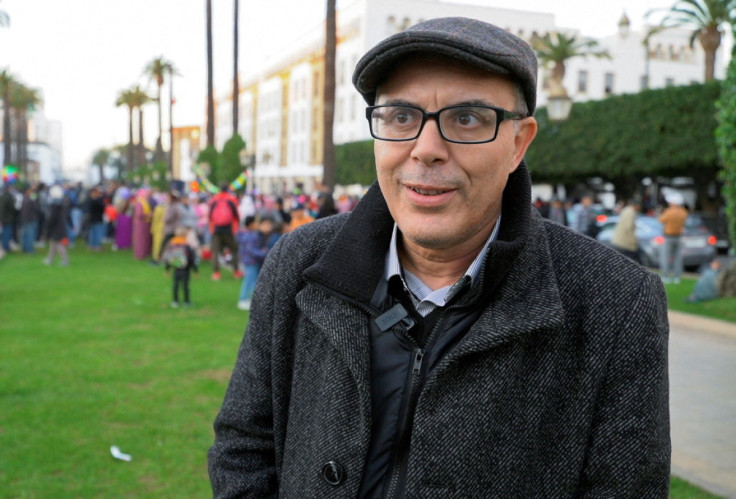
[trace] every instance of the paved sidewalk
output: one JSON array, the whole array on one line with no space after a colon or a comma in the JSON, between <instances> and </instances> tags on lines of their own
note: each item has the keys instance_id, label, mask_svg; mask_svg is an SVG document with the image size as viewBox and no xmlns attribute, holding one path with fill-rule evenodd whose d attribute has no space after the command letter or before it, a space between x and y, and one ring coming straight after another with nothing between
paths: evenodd
<instances>
[{"instance_id":1,"label":"paved sidewalk","mask_svg":"<svg viewBox=\"0 0 736 499\"><path fill-rule=\"evenodd\" d=\"M736 499L736 324L677 312L670 311L670 399L673 449L672 458L672 473L723 497Z\"/></svg>"}]
</instances>

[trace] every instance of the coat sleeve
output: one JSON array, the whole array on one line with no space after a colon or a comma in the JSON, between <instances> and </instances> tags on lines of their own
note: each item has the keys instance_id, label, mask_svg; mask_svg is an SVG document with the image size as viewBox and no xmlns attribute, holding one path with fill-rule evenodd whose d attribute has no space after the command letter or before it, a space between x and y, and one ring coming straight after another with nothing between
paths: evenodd
<instances>
[{"instance_id":1,"label":"coat sleeve","mask_svg":"<svg viewBox=\"0 0 736 499\"><path fill-rule=\"evenodd\" d=\"M275 275L279 251L275 251L269 265L265 266L254 295L250 318L239 352L223 404L214 424L215 441L208 454L208 468L214 498L236 497L277 497L279 470L274 432L274 391L272 383L273 356L272 343L274 286L278 279L269 280L268 276Z\"/></svg>"},{"instance_id":2,"label":"coat sleeve","mask_svg":"<svg viewBox=\"0 0 736 499\"><path fill-rule=\"evenodd\" d=\"M671 451L669 411L668 359L668 326L666 298L661 281L656 275L651 274L642 284L637 297L633 301L622 299L621 307L627 307L626 320L621 326L620 334L607 367L605 377L597 400L594 424L589 440L588 451L582 475L580 497L615 497L664 498L668 497Z\"/></svg>"}]
</instances>

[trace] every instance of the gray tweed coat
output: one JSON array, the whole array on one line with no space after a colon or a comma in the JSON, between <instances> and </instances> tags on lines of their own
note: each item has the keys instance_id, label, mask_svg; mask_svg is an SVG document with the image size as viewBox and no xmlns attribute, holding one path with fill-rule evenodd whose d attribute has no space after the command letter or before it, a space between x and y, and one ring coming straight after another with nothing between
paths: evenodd
<instances>
[{"instance_id":1,"label":"gray tweed coat","mask_svg":"<svg viewBox=\"0 0 736 499\"><path fill-rule=\"evenodd\" d=\"M408 467L407 496L416 498L565 497L667 497L670 459L667 358L668 329L664 291L657 276L588 238L540 217L531 207L529 173L524 164L508 179L499 240L492 244L483 271L483 312L464 338L439 362L427 380L416 408ZM393 222L378 187L374 185L352 214L319 220L285 236L271 252L260 275L249 322L221 411L215 422L216 440L208 455L210 476L215 497L351 498L358 493L370 437L371 411L369 368L369 301L380 276Z\"/></svg>"}]
</instances>

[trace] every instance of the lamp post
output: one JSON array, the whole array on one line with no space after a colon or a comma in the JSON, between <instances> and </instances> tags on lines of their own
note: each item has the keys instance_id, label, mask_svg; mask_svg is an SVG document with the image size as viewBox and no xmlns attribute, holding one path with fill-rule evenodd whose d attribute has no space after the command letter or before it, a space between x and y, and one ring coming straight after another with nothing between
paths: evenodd
<instances>
[{"instance_id":1,"label":"lamp post","mask_svg":"<svg viewBox=\"0 0 736 499\"><path fill-rule=\"evenodd\" d=\"M548 115L550 120L556 122L565 121L569 116L572 106L572 100L568 95L566 90L563 85L558 81L553 78L550 82L550 87L547 108Z\"/></svg>"}]
</instances>

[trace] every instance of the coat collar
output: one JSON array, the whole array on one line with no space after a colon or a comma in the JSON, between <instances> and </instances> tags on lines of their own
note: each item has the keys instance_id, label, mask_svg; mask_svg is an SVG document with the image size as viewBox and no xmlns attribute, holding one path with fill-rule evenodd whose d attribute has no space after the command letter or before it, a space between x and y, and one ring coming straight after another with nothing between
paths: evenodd
<instances>
[{"instance_id":1,"label":"coat collar","mask_svg":"<svg viewBox=\"0 0 736 499\"><path fill-rule=\"evenodd\" d=\"M320 259L304 272L305 278L309 281L332 290L350 299L368 305L384 269L386 252L388 248L394 223L378 183L374 183L353 211L341 229ZM482 285L478 292L478 299L487 300L505 276L511 264L525 245L530 231L531 209L531 182L527 165L523 161L510 176L503 194L502 208L503 218L497 240L490 245L482 271Z\"/></svg>"},{"instance_id":2,"label":"coat collar","mask_svg":"<svg viewBox=\"0 0 736 499\"><path fill-rule=\"evenodd\" d=\"M467 304L481 308L483 312L465 337L442 362L452 362L464 355L485 350L530 333L554 330L564 323L564 315L548 240L541 217L533 209L531 202L531 179L523 161L510 177L503 195L503 219L497 240L490 244L481 272L480 284L462 300ZM304 272L305 280L317 286L305 288L298 299L300 307L314 324L321 324L331 343L344 354L364 398L368 401L369 373L369 328L364 316L383 271L394 222L378 185L374 183L340 229L317 262ZM346 298L353 304L345 309L343 302L329 299L334 293Z\"/></svg>"}]
</instances>

